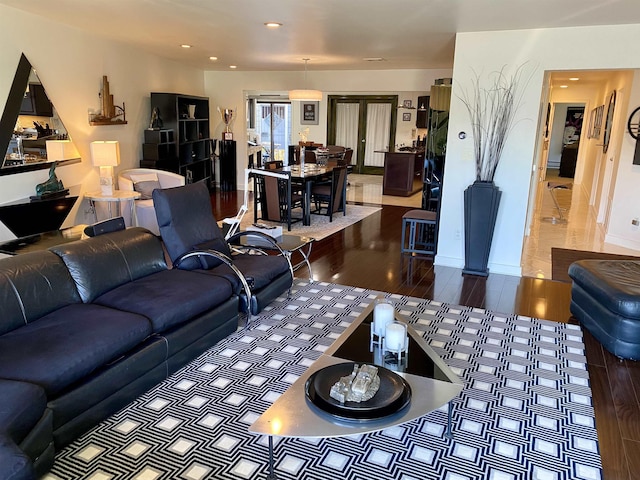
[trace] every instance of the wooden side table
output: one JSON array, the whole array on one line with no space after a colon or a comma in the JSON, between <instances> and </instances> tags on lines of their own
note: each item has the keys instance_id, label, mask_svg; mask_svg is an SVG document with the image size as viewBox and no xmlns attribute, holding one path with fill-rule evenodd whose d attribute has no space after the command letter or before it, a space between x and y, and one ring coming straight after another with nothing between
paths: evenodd
<instances>
[{"instance_id":1,"label":"wooden side table","mask_svg":"<svg viewBox=\"0 0 640 480\"><path fill-rule=\"evenodd\" d=\"M131 222L133 226L137 226L137 220L135 212L135 200L140 198L141 194L135 191L113 190L112 195L106 195L99 191L91 192L84 195L88 199L93 210L96 222L98 221L97 211L95 207L95 202L107 202L108 212L109 218L122 215L122 203L129 202L130 206ZM114 215L113 207L114 203L116 207Z\"/></svg>"}]
</instances>

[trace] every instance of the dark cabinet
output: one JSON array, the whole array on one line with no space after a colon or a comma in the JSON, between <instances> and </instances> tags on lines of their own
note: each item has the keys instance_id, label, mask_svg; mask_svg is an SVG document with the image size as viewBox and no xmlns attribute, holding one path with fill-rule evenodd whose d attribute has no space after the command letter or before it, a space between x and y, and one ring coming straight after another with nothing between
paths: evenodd
<instances>
[{"instance_id":1,"label":"dark cabinet","mask_svg":"<svg viewBox=\"0 0 640 480\"><path fill-rule=\"evenodd\" d=\"M578 150L578 142L569 145L565 145L562 151L560 163L559 168L559 176L573 178L575 174L577 160Z\"/></svg>"},{"instance_id":2,"label":"dark cabinet","mask_svg":"<svg viewBox=\"0 0 640 480\"><path fill-rule=\"evenodd\" d=\"M177 161L175 135L173 130L164 129L160 130L145 130L144 134L143 153L143 158L140 163L141 167L179 172L179 166Z\"/></svg>"},{"instance_id":3,"label":"dark cabinet","mask_svg":"<svg viewBox=\"0 0 640 480\"><path fill-rule=\"evenodd\" d=\"M222 191L235 191L237 182L236 163L236 142L232 140L222 140L220 143L219 164L220 178L220 187Z\"/></svg>"},{"instance_id":4,"label":"dark cabinet","mask_svg":"<svg viewBox=\"0 0 640 480\"><path fill-rule=\"evenodd\" d=\"M20 114L23 115L41 116L48 117L53 117L53 106L46 93L43 86L39 84L30 83L28 91L25 94L21 105Z\"/></svg>"},{"instance_id":5,"label":"dark cabinet","mask_svg":"<svg viewBox=\"0 0 640 480\"><path fill-rule=\"evenodd\" d=\"M419 96L417 102L416 123L416 127L425 129L429 127L429 104L430 96Z\"/></svg>"},{"instance_id":6,"label":"dark cabinet","mask_svg":"<svg viewBox=\"0 0 640 480\"><path fill-rule=\"evenodd\" d=\"M416 152L389 152L385 153L384 171L383 178L383 195L410 196L422 190L423 185L422 174L423 176L424 152L420 151Z\"/></svg>"},{"instance_id":7,"label":"dark cabinet","mask_svg":"<svg viewBox=\"0 0 640 480\"><path fill-rule=\"evenodd\" d=\"M145 158L149 155L157 158L158 168L173 171L186 177L186 183L205 182L210 189L213 185L213 176L209 113L209 99L205 97L168 93L160 93L152 92L151 97L151 109L157 108L164 127L159 132L175 131L175 139L163 138L160 133L159 142L148 142L145 136L145 143L156 143L156 146L143 147Z\"/></svg>"}]
</instances>

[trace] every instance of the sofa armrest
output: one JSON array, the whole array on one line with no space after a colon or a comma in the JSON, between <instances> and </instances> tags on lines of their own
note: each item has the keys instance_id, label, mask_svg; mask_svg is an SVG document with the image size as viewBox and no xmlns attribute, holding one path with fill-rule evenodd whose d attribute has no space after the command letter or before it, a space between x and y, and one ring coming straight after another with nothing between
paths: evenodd
<instances>
[{"instance_id":1,"label":"sofa armrest","mask_svg":"<svg viewBox=\"0 0 640 480\"><path fill-rule=\"evenodd\" d=\"M168 188L172 188L186 185L185 184L185 177L181 175L170 172L165 172L161 173L158 173L158 180L160 184L163 189Z\"/></svg>"},{"instance_id":2,"label":"sofa armrest","mask_svg":"<svg viewBox=\"0 0 640 480\"><path fill-rule=\"evenodd\" d=\"M118 179L118 188L119 190L130 191L134 191L133 181L132 180L128 178L123 176L119 176Z\"/></svg>"}]
</instances>

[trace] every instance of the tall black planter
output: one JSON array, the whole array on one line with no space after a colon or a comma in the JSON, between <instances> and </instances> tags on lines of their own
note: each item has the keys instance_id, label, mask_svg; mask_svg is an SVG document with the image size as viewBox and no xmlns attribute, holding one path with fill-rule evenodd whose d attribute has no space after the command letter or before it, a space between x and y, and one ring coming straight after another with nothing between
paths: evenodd
<instances>
[{"instance_id":1,"label":"tall black planter","mask_svg":"<svg viewBox=\"0 0 640 480\"><path fill-rule=\"evenodd\" d=\"M463 274L483 276L488 276L489 272L487 266L500 200L501 192L493 182L481 181L476 181L464 191L465 251L465 266L463 270Z\"/></svg>"}]
</instances>

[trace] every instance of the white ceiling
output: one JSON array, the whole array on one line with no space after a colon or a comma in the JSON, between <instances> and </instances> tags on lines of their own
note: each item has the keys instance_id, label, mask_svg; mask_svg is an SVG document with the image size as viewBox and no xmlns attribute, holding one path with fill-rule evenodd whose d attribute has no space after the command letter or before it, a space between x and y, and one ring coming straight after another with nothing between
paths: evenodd
<instances>
[{"instance_id":1,"label":"white ceiling","mask_svg":"<svg viewBox=\"0 0 640 480\"><path fill-rule=\"evenodd\" d=\"M238 70L303 70L303 58L310 58L308 70L450 68L453 62L455 32L461 32L640 23L640 0L107 0L56 0L52 2L33 0L0 0L2 4L39 15L139 47L149 52L206 70L228 70L230 65L237 65ZM284 25L276 30L265 28L264 22L278 21ZM383 57L383 62L365 62L364 57ZM182 43L192 44L190 49L179 48ZM214 62L208 59L211 55L219 58Z\"/></svg>"}]
</instances>

